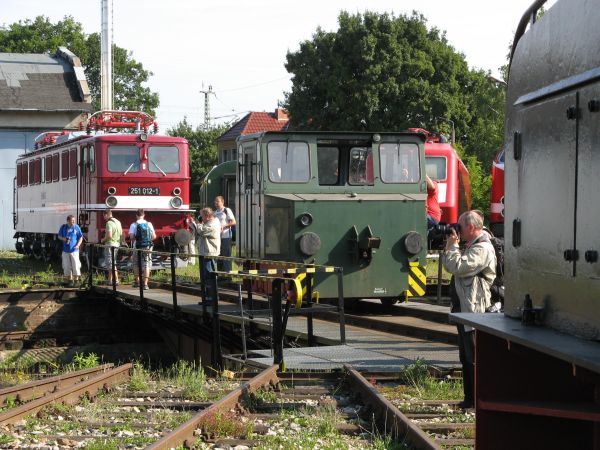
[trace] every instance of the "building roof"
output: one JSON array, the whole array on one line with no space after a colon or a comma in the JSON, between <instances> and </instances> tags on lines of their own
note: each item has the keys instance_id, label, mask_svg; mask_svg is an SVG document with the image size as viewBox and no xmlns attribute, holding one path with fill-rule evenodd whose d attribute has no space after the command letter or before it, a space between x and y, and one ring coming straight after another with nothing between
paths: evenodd
<instances>
[{"instance_id":1,"label":"building roof","mask_svg":"<svg viewBox=\"0 0 600 450\"><path fill-rule=\"evenodd\" d=\"M91 110L91 96L80 60L75 55L62 46L55 55L41 54L0 53L0 110L69 111L86 112Z\"/></svg>"},{"instance_id":2,"label":"building roof","mask_svg":"<svg viewBox=\"0 0 600 450\"><path fill-rule=\"evenodd\" d=\"M286 130L289 122L287 114L283 109L277 108L274 113L260 112L250 112L221 135L216 141L234 140L240 136L265 131L279 131Z\"/></svg>"}]
</instances>

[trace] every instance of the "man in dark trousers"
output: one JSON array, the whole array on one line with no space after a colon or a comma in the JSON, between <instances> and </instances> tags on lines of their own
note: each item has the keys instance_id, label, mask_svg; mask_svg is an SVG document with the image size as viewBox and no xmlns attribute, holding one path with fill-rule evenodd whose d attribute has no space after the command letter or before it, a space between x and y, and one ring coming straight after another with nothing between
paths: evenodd
<instances>
[{"instance_id":1,"label":"man in dark trousers","mask_svg":"<svg viewBox=\"0 0 600 450\"><path fill-rule=\"evenodd\" d=\"M132 243L132 247L138 250L134 250L133 255L133 268L136 280L132 287L139 287L140 282L143 282L143 289L149 289L148 282L152 262L151 258L152 242L157 237L152 223L145 220L145 213L143 209L138 209L136 213L136 222L132 223L129 229L129 237ZM141 262L142 274L139 273L139 266L138 259L141 254ZM139 250L149 250L141 252Z\"/></svg>"},{"instance_id":2,"label":"man in dark trousers","mask_svg":"<svg viewBox=\"0 0 600 450\"><path fill-rule=\"evenodd\" d=\"M494 248L490 241L489 234L483 230L483 217L476 211L467 211L460 216L458 223L460 227L459 235L454 229L447 240L442 262L446 270L453 275L453 281L455 292L460 304L460 312L479 313L484 313L491 304L491 297L490 288L495 278L496 268L496 257ZM474 352L475 348L474 331L471 327L464 325L458 325L459 339L459 354L463 369L464 401L459 405L463 408L472 408L474 404ZM458 245L460 240L466 242L465 248L461 250Z\"/></svg>"}]
</instances>

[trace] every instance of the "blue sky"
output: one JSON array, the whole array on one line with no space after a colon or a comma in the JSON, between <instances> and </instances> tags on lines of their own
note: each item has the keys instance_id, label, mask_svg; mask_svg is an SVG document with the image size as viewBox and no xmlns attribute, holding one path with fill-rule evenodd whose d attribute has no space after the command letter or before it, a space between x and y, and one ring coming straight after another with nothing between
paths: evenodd
<instances>
[{"instance_id":1,"label":"blue sky","mask_svg":"<svg viewBox=\"0 0 600 450\"><path fill-rule=\"evenodd\" d=\"M116 44L133 52L133 57L154 73L148 85L160 94L161 105L157 113L159 123L163 129L178 123L185 115L194 126L203 121L203 96L198 92L212 85L217 97L211 97L211 116L222 122L250 111L272 111L290 88L290 77L284 67L286 52L297 50L300 42L309 39L319 26L326 30L336 30L339 11L362 12L366 10L404 14L416 9L426 17L429 25L446 31L449 43L465 55L470 66L487 70L498 77L498 67L505 63L509 44L512 40L518 21L532 0L505 0L499 3L480 0L422 0L418 2L403 0L320 0L289 1L285 0L219 0L210 2L203 0L114 0L114 40ZM100 31L100 0L2 0L2 14L0 23L4 25L43 14L55 22L68 14L80 22L88 33Z\"/></svg>"}]
</instances>

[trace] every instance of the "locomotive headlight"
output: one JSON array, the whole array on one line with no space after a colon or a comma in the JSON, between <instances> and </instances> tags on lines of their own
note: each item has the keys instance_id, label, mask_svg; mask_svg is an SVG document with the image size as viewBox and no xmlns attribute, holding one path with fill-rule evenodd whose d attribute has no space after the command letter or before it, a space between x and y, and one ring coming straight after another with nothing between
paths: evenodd
<instances>
[{"instance_id":1,"label":"locomotive headlight","mask_svg":"<svg viewBox=\"0 0 600 450\"><path fill-rule=\"evenodd\" d=\"M172 197L170 201L170 205L174 208L178 209L179 208L183 205L183 201L180 197L176 196L174 197Z\"/></svg>"},{"instance_id":2,"label":"locomotive headlight","mask_svg":"<svg viewBox=\"0 0 600 450\"><path fill-rule=\"evenodd\" d=\"M173 195L178 196L181 194L181 188L177 187L176 186L173 190Z\"/></svg>"},{"instance_id":3,"label":"locomotive headlight","mask_svg":"<svg viewBox=\"0 0 600 450\"><path fill-rule=\"evenodd\" d=\"M307 213L303 213L303 214L299 216L298 220L301 226L306 227L310 225L313 221L313 218L311 214Z\"/></svg>"},{"instance_id":4,"label":"locomotive headlight","mask_svg":"<svg viewBox=\"0 0 600 450\"><path fill-rule=\"evenodd\" d=\"M405 235L403 239L405 248L407 252L414 255L420 252L423 248L423 240L422 236L418 233L414 231L410 231Z\"/></svg>"},{"instance_id":5,"label":"locomotive headlight","mask_svg":"<svg viewBox=\"0 0 600 450\"><path fill-rule=\"evenodd\" d=\"M112 186L110 187L108 187L107 191L109 195L114 195L116 192L116 188Z\"/></svg>"},{"instance_id":6,"label":"locomotive headlight","mask_svg":"<svg viewBox=\"0 0 600 450\"><path fill-rule=\"evenodd\" d=\"M141 141L147 141L148 135L145 133L141 133L140 136L139 135Z\"/></svg>"},{"instance_id":7,"label":"locomotive headlight","mask_svg":"<svg viewBox=\"0 0 600 450\"><path fill-rule=\"evenodd\" d=\"M105 202L108 207L112 208L116 207L118 202L117 198L113 196L108 196L110 197L107 197Z\"/></svg>"}]
</instances>

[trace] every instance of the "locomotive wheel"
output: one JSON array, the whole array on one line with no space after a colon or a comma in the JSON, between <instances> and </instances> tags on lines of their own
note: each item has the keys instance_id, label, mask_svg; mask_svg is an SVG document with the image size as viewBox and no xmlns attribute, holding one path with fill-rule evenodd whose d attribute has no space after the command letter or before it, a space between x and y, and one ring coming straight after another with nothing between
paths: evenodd
<instances>
[{"instance_id":1,"label":"locomotive wheel","mask_svg":"<svg viewBox=\"0 0 600 450\"><path fill-rule=\"evenodd\" d=\"M391 307L398 302L398 299L396 298L381 298L380 300L383 306L387 308L389 308Z\"/></svg>"},{"instance_id":2,"label":"locomotive wheel","mask_svg":"<svg viewBox=\"0 0 600 450\"><path fill-rule=\"evenodd\" d=\"M52 252L46 249L42 250L42 258L44 262L50 262L52 258Z\"/></svg>"},{"instance_id":3,"label":"locomotive wheel","mask_svg":"<svg viewBox=\"0 0 600 450\"><path fill-rule=\"evenodd\" d=\"M43 258L43 251L40 244L34 244L32 250L32 256L37 260L42 260Z\"/></svg>"}]
</instances>

